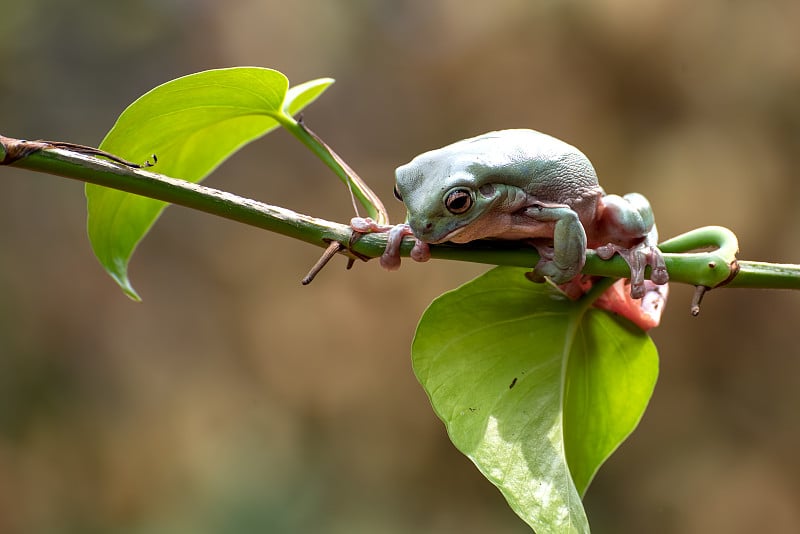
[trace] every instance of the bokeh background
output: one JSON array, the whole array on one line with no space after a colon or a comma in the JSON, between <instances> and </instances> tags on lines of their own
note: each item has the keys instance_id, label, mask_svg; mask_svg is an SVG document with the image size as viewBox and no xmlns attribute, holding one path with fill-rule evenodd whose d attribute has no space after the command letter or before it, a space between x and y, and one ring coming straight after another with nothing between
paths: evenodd
<instances>
[{"instance_id":1,"label":"bokeh background","mask_svg":"<svg viewBox=\"0 0 800 534\"><path fill-rule=\"evenodd\" d=\"M405 267L390 275L371 262L346 273L343 260L334 261L308 288L298 283L321 251L292 240L180 208L170 208L134 256L131 275L144 303L128 301L95 262L85 236L83 185L60 178L2 167L0 203L0 533L124 532L514 533L527 531L496 490L449 443L411 371L409 349L416 321L432 298L486 270L485 266L440 262ZM97 145L126 105L157 84L201 69L240 65L269 66L285 72L294 83L329 75L338 82L306 112L307 122L383 195L396 222L403 218L401 204L390 201L394 168L420 152L493 129L531 126L578 145L593 160L607 192L640 191L652 201L663 238L709 223L730 226L739 236L743 259L800 263L797 163L800 145L800 3L793 0L738 1L632 0L357 1L197 0L0 0L0 132L11 137L55 139ZM691 288L675 286L662 326L653 332L662 358L660 381L640 427L603 468L587 494L586 505L595 533L796 532L800 523L800 353L797 336L800 295L781 291L719 290L707 295L700 318L688 315ZM210 177L209 185L340 222L351 217L350 201L341 183L286 133L279 131L249 146Z\"/></svg>"}]
</instances>

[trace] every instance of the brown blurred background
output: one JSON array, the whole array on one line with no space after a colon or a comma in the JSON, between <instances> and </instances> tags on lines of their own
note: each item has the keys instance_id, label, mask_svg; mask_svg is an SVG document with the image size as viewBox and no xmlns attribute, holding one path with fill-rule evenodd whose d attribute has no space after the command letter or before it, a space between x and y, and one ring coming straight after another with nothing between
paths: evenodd
<instances>
[{"instance_id":1,"label":"brown blurred background","mask_svg":"<svg viewBox=\"0 0 800 534\"><path fill-rule=\"evenodd\" d=\"M346 273L339 259L306 288L298 282L321 251L285 238L180 208L169 209L132 260L132 278L145 302L129 302L97 265L86 240L82 184L3 167L0 210L0 533L123 532L526 533L497 491L450 444L411 371L409 349L416 321L432 298L484 271L487 267L438 261L388 274L371 262ZM798 1L563 1L496 0L491 3L432 1L82 0L0 0L0 132L13 137L55 139L97 145L126 104L159 83L197 70L234 65L270 66L285 72L294 83L329 75L338 82L306 112L307 122L383 195L396 222L403 218L402 205L390 200L394 168L420 152L493 129L528 126L561 137L589 154L608 192L640 191L652 201L663 238L709 223L730 226L739 236L743 259L800 263L797 160L800 148L800 7ZM640 428L601 470L585 500L595 533L796 532L800 521L800 351L796 335L800 295L775 291L718 290L707 296L700 318L688 317L690 288L675 286L663 325L653 333L662 357L660 382ZM352 209L344 187L289 135L278 131L250 146L216 171L208 184L327 219L348 221Z\"/></svg>"}]
</instances>

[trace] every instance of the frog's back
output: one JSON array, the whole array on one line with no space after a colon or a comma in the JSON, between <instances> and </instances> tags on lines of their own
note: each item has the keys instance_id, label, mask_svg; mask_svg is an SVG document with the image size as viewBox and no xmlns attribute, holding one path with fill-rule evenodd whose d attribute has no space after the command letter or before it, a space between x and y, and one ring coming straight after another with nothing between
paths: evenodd
<instances>
[{"instance_id":1,"label":"frog's back","mask_svg":"<svg viewBox=\"0 0 800 534\"><path fill-rule=\"evenodd\" d=\"M595 170L587 157L574 146L541 132L527 129L513 129L491 132L450 145L441 150L450 149L453 155L481 181L481 174L487 179L495 179L499 177L541 199L563 202L570 198L593 198L602 193Z\"/></svg>"}]
</instances>

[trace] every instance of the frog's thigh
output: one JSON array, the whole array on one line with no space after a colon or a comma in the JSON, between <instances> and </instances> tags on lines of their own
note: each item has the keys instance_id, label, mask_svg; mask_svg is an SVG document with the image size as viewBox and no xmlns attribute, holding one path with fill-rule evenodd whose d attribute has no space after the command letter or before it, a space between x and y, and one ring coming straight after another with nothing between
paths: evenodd
<instances>
[{"instance_id":1,"label":"frog's thigh","mask_svg":"<svg viewBox=\"0 0 800 534\"><path fill-rule=\"evenodd\" d=\"M650 203L643 195L636 193L630 193L622 197L615 195L607 195L603 197L604 211L603 217L615 228L622 231L626 237L642 237L647 235L654 226L654 216Z\"/></svg>"},{"instance_id":2,"label":"frog's thigh","mask_svg":"<svg viewBox=\"0 0 800 534\"><path fill-rule=\"evenodd\" d=\"M541 274L550 277L556 283L563 283L572 278L581 271L585 262L585 255L587 243L586 235L577 213L567 205L556 205L536 204L526 210L526 214L536 221L547 222L555 222L553 240L553 254L552 261L548 264L539 263L536 270Z\"/></svg>"}]
</instances>

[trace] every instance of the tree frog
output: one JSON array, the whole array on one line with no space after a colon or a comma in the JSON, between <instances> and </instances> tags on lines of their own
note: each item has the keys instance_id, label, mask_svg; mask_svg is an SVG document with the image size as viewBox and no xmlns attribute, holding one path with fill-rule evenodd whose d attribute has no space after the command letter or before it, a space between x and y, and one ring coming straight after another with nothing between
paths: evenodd
<instances>
[{"instance_id":1,"label":"tree frog","mask_svg":"<svg viewBox=\"0 0 800 534\"><path fill-rule=\"evenodd\" d=\"M446 242L464 243L479 239L526 240L538 249L541 258L528 277L535 281L549 279L572 297L577 297L592 284L581 273L587 248L594 249L603 260L619 253L631 268L629 292L621 281L598 300L598 305L629 318L645 330L657 325L666 298L668 275L661 253L656 247L657 235L651 206L644 196L633 192L622 197L605 193L588 158L576 148L551 136L530 129L512 129L487 133L421 154L396 170L395 196L406 204L407 219L405 224L378 228L368 219L353 219L352 224L356 231L389 231L389 242L380 263L389 270L400 267L399 247L404 235L413 235L417 241L411 257L422 262L429 258L428 245ZM651 280L644 280L646 266L651 266Z\"/></svg>"}]
</instances>

